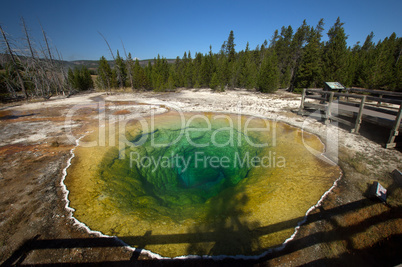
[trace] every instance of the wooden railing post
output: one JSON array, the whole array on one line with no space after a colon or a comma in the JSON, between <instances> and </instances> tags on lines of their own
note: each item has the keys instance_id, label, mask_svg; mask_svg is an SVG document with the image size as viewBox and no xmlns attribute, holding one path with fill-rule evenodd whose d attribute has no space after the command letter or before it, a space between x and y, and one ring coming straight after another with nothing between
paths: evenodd
<instances>
[{"instance_id":1,"label":"wooden railing post","mask_svg":"<svg viewBox=\"0 0 402 267\"><path fill-rule=\"evenodd\" d=\"M326 111L326 115L325 119L326 117L325 124L329 125L328 124L330 123L331 113L331 108L334 96L334 92L331 92L329 95L328 103Z\"/></svg>"},{"instance_id":2,"label":"wooden railing post","mask_svg":"<svg viewBox=\"0 0 402 267\"><path fill-rule=\"evenodd\" d=\"M365 103L366 99L366 95L365 97L364 95L361 101L358 114L356 120L355 124L355 128L353 130L352 128L352 133L356 133L356 135L359 131L362 120L362 117Z\"/></svg>"},{"instance_id":3,"label":"wooden railing post","mask_svg":"<svg viewBox=\"0 0 402 267\"><path fill-rule=\"evenodd\" d=\"M380 106L382 102L380 101L378 101L377 104L377 106ZM380 93L379 98L381 98L382 100L383 97L382 93L381 95Z\"/></svg>"},{"instance_id":4,"label":"wooden railing post","mask_svg":"<svg viewBox=\"0 0 402 267\"><path fill-rule=\"evenodd\" d=\"M399 133L399 129L401 121L402 115L402 103L401 103L396 117L395 120L394 125L390 133L390 135L388 141L386 145L386 148L391 148L396 147L396 143L394 142L396 137Z\"/></svg>"},{"instance_id":5,"label":"wooden railing post","mask_svg":"<svg viewBox=\"0 0 402 267\"><path fill-rule=\"evenodd\" d=\"M301 104L299 108L298 114L301 115L303 112L304 108L304 104L306 95L306 90L308 89L303 89L302 91Z\"/></svg>"}]
</instances>

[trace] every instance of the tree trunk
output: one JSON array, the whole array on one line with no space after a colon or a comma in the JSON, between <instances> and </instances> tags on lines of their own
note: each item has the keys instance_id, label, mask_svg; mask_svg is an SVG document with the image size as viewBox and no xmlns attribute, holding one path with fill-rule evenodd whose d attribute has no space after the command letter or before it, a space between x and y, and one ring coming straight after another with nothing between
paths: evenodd
<instances>
[{"instance_id":1,"label":"tree trunk","mask_svg":"<svg viewBox=\"0 0 402 267\"><path fill-rule=\"evenodd\" d=\"M17 62L11 48L4 31L0 24L0 30L7 47L7 49L10 55L15 68L19 83L20 83L21 88L26 100L28 100L28 95L26 91L24 83L19 70Z\"/></svg>"}]
</instances>

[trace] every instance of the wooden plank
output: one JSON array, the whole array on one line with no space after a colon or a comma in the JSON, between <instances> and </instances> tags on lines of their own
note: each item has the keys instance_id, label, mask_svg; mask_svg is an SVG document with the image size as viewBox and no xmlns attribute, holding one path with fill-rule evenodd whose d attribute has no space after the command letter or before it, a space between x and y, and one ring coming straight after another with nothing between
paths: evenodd
<instances>
[{"instance_id":1,"label":"wooden plank","mask_svg":"<svg viewBox=\"0 0 402 267\"><path fill-rule=\"evenodd\" d=\"M302 94L301 100L301 104L299 108L298 114L301 114L304 109L304 105L306 94L306 89L303 89Z\"/></svg>"},{"instance_id":2,"label":"wooden plank","mask_svg":"<svg viewBox=\"0 0 402 267\"><path fill-rule=\"evenodd\" d=\"M395 99L383 98L375 97L371 96L367 96L367 100L373 101L376 102L381 102L395 104L399 105L402 104L402 100Z\"/></svg>"},{"instance_id":3,"label":"wooden plank","mask_svg":"<svg viewBox=\"0 0 402 267\"><path fill-rule=\"evenodd\" d=\"M382 102L380 101L378 101L377 104L377 106L380 106ZM380 97L379 98L383 99L381 98L383 98L383 94L382 94L378 96Z\"/></svg>"},{"instance_id":4,"label":"wooden plank","mask_svg":"<svg viewBox=\"0 0 402 267\"><path fill-rule=\"evenodd\" d=\"M326 119L325 124L329 124L330 123L331 115L331 109L334 96L334 92L331 92L329 95L328 103L326 111Z\"/></svg>"},{"instance_id":5,"label":"wooden plank","mask_svg":"<svg viewBox=\"0 0 402 267\"><path fill-rule=\"evenodd\" d=\"M389 129L393 127L394 121L384 119L363 114L363 121L366 121L372 124L376 124L383 127L389 128Z\"/></svg>"},{"instance_id":6,"label":"wooden plank","mask_svg":"<svg viewBox=\"0 0 402 267\"><path fill-rule=\"evenodd\" d=\"M399 105L402 101L402 97L402 93L397 92L393 92L389 93L386 91L366 90L360 89L357 91L364 93L368 93L372 92L372 94L379 94L380 96L381 97L371 96L367 96L367 100L371 100L375 102L383 102L387 103L398 104ZM340 92L334 92L334 96L338 97L339 96L343 96L349 98L357 98L361 99L364 95L355 94L351 94L348 92L344 93ZM330 91L306 89L306 93L312 92L310 93L320 94L322 95L329 94ZM401 99L395 99L383 97L384 95L395 96L400 97Z\"/></svg>"},{"instance_id":7,"label":"wooden plank","mask_svg":"<svg viewBox=\"0 0 402 267\"><path fill-rule=\"evenodd\" d=\"M346 93L341 93L335 92L334 95L338 97L338 96L342 96L350 98L355 98L360 99L364 96L363 95L359 95Z\"/></svg>"},{"instance_id":8,"label":"wooden plank","mask_svg":"<svg viewBox=\"0 0 402 267\"><path fill-rule=\"evenodd\" d=\"M395 147L396 145L394 142L396 137L399 133L399 129L402 117L402 103L399 108L398 114L395 120L393 128L391 130L390 135L388 141L386 145L386 148Z\"/></svg>"},{"instance_id":9,"label":"wooden plank","mask_svg":"<svg viewBox=\"0 0 402 267\"><path fill-rule=\"evenodd\" d=\"M316 118L318 120L322 120L325 116L323 114L315 112L311 112L303 111L302 115L304 116L308 116L310 118Z\"/></svg>"},{"instance_id":10,"label":"wooden plank","mask_svg":"<svg viewBox=\"0 0 402 267\"><path fill-rule=\"evenodd\" d=\"M332 116L331 120L339 122L345 125L351 126L353 127L354 125L355 124L349 121L338 117Z\"/></svg>"},{"instance_id":11,"label":"wooden plank","mask_svg":"<svg viewBox=\"0 0 402 267\"><path fill-rule=\"evenodd\" d=\"M396 184L400 187L402 187L402 172L397 169L393 169L395 170L392 172L394 180L395 180Z\"/></svg>"},{"instance_id":12,"label":"wooden plank","mask_svg":"<svg viewBox=\"0 0 402 267\"><path fill-rule=\"evenodd\" d=\"M326 105L321 104L317 104L308 102L305 102L304 105L305 110L307 108L308 108L320 110L324 110L326 109Z\"/></svg>"},{"instance_id":13,"label":"wooden plank","mask_svg":"<svg viewBox=\"0 0 402 267\"><path fill-rule=\"evenodd\" d=\"M339 105L340 104L351 106L358 107L360 106L360 101L359 103L355 102L348 102L342 101L338 101Z\"/></svg>"},{"instance_id":14,"label":"wooden plank","mask_svg":"<svg viewBox=\"0 0 402 267\"><path fill-rule=\"evenodd\" d=\"M341 94L346 94L343 96L347 96L349 94L354 92L359 93L373 94L377 95L398 97L402 98L402 92L396 92L381 90L364 89L354 88L347 88L344 90L341 91L347 91L344 93L336 92L334 93ZM307 92L317 93L321 93L325 92L327 93L330 91L324 91L323 89L313 88L309 88L308 87Z\"/></svg>"},{"instance_id":15,"label":"wooden plank","mask_svg":"<svg viewBox=\"0 0 402 267\"><path fill-rule=\"evenodd\" d=\"M388 108L383 108L385 107L380 108L375 106L372 106L366 103L365 108L366 109L367 109L383 113L391 115L397 116L398 109L394 110L392 110Z\"/></svg>"},{"instance_id":16,"label":"wooden plank","mask_svg":"<svg viewBox=\"0 0 402 267\"><path fill-rule=\"evenodd\" d=\"M363 89L354 88L347 88L348 91L352 92L356 92L367 93L381 95L385 95L398 97L402 97L402 93L400 92L394 92L382 90Z\"/></svg>"},{"instance_id":17,"label":"wooden plank","mask_svg":"<svg viewBox=\"0 0 402 267\"><path fill-rule=\"evenodd\" d=\"M395 138L399 133L399 129L402 128L401 124L402 110L401 112L402 102L402 93L384 91L349 88L345 92L334 92L311 88L303 90L302 102L298 113L307 114L310 116L317 115L315 114L304 112L304 109L320 110L325 112L324 115L326 125L332 120L337 121L346 125L354 126L352 132L357 133L359 132L362 121L365 121L382 126L391 128L390 135L386 147L388 148L396 146L395 142ZM379 107L377 106L382 103L395 104L399 106L398 113L390 107ZM356 116L356 120L354 124L349 121L339 117L339 115L352 117ZM340 105L336 114L332 114L332 107L337 103ZM380 97L365 95L351 94L351 92L380 95ZM334 102L334 97L345 97L347 101L340 101ZM310 99L322 101L320 104L312 103L305 100ZM349 102L349 98L357 99L361 99L360 103L356 103L356 101ZM401 98L399 99L395 99L384 97L385 96L391 96ZM374 105L371 101L377 102ZM312 93L314 95L309 95L308 93ZM323 104L328 101L327 105Z\"/></svg>"},{"instance_id":18,"label":"wooden plank","mask_svg":"<svg viewBox=\"0 0 402 267\"><path fill-rule=\"evenodd\" d=\"M327 99L318 95L306 95L305 98L318 100L322 100L326 101Z\"/></svg>"},{"instance_id":19,"label":"wooden plank","mask_svg":"<svg viewBox=\"0 0 402 267\"><path fill-rule=\"evenodd\" d=\"M307 88L306 91L308 93L314 93L323 91L323 89L321 88Z\"/></svg>"},{"instance_id":20,"label":"wooden plank","mask_svg":"<svg viewBox=\"0 0 402 267\"><path fill-rule=\"evenodd\" d=\"M385 148L389 149L390 148L395 148L396 147L396 143L387 143L385 146Z\"/></svg>"},{"instance_id":21,"label":"wooden plank","mask_svg":"<svg viewBox=\"0 0 402 267\"><path fill-rule=\"evenodd\" d=\"M359 131L362 120L362 117L365 103L366 99L366 96L364 96L361 101L358 114L356 120L355 124L355 128L352 131L352 132L357 134Z\"/></svg>"}]
</instances>

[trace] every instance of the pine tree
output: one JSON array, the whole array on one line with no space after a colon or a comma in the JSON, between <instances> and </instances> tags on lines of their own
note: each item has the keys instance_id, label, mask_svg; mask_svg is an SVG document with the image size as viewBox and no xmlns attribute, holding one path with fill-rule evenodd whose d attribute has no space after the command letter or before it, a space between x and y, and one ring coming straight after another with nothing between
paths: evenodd
<instances>
[{"instance_id":1,"label":"pine tree","mask_svg":"<svg viewBox=\"0 0 402 267\"><path fill-rule=\"evenodd\" d=\"M74 73L72 69L70 68L69 67L68 74L67 79L68 79L67 81L69 86L73 88L75 88L75 82Z\"/></svg>"},{"instance_id":2,"label":"pine tree","mask_svg":"<svg viewBox=\"0 0 402 267\"><path fill-rule=\"evenodd\" d=\"M9 92L7 92L7 87L5 79L5 74L4 72L0 72L0 95L5 95ZM3 66L0 66L0 70L3 70L4 69Z\"/></svg>"},{"instance_id":3,"label":"pine tree","mask_svg":"<svg viewBox=\"0 0 402 267\"><path fill-rule=\"evenodd\" d=\"M185 65L184 74L185 87L190 88L194 87L193 86L193 61L191 57L191 53L189 50L187 57Z\"/></svg>"},{"instance_id":4,"label":"pine tree","mask_svg":"<svg viewBox=\"0 0 402 267\"><path fill-rule=\"evenodd\" d=\"M147 89L152 89L152 77L153 67L151 61L148 61L148 64L146 68L145 69L145 74L147 82L146 90Z\"/></svg>"},{"instance_id":5,"label":"pine tree","mask_svg":"<svg viewBox=\"0 0 402 267\"><path fill-rule=\"evenodd\" d=\"M88 90L94 88L94 84L89 70L88 68L84 66L81 70L82 83L82 87L81 90Z\"/></svg>"},{"instance_id":6,"label":"pine tree","mask_svg":"<svg viewBox=\"0 0 402 267\"><path fill-rule=\"evenodd\" d=\"M235 49L234 36L233 30L231 30L227 41L226 44L226 53L228 56L228 61L231 62L235 60L235 53L236 55Z\"/></svg>"},{"instance_id":7,"label":"pine tree","mask_svg":"<svg viewBox=\"0 0 402 267\"><path fill-rule=\"evenodd\" d=\"M270 41L269 49L270 48L275 48L276 46L276 44L279 39L279 33L277 29L276 29L273 36L272 37Z\"/></svg>"},{"instance_id":8,"label":"pine tree","mask_svg":"<svg viewBox=\"0 0 402 267\"><path fill-rule=\"evenodd\" d=\"M330 29L327 34L329 39L324 48L323 63L324 61L324 79L327 81L337 81L343 83L347 78L348 51L347 44L346 42L347 38L343 27L344 23L341 23L339 16L334 25Z\"/></svg>"},{"instance_id":9,"label":"pine tree","mask_svg":"<svg viewBox=\"0 0 402 267\"><path fill-rule=\"evenodd\" d=\"M200 53L196 53L195 56L195 58L193 62L193 77L192 79L194 84L192 85L196 88L200 88L201 86L201 69L203 58L202 54Z\"/></svg>"},{"instance_id":10,"label":"pine tree","mask_svg":"<svg viewBox=\"0 0 402 267\"><path fill-rule=\"evenodd\" d=\"M390 37L385 38L384 41L379 41L376 47L371 79L371 87L379 89L389 89L394 88L395 84L394 71L396 60L397 42L395 32Z\"/></svg>"},{"instance_id":11,"label":"pine tree","mask_svg":"<svg viewBox=\"0 0 402 267\"><path fill-rule=\"evenodd\" d=\"M75 67L74 70L69 69L68 72L68 82L71 87L78 90L88 90L95 87L94 86L93 81L90 73L87 67L83 66L82 68Z\"/></svg>"},{"instance_id":12,"label":"pine tree","mask_svg":"<svg viewBox=\"0 0 402 267\"><path fill-rule=\"evenodd\" d=\"M125 86L125 85L127 77L127 72L125 63L123 58L119 55L119 51L117 49L117 54L115 60L115 69L116 75L120 88L126 87Z\"/></svg>"},{"instance_id":13,"label":"pine tree","mask_svg":"<svg viewBox=\"0 0 402 267\"><path fill-rule=\"evenodd\" d=\"M172 68L171 71L170 70L169 75L166 86L167 89L174 89L176 88L175 84L174 73Z\"/></svg>"},{"instance_id":14,"label":"pine tree","mask_svg":"<svg viewBox=\"0 0 402 267\"><path fill-rule=\"evenodd\" d=\"M134 64L133 71L133 82L134 88L139 89L143 89L145 88L144 84L144 80L145 74L143 69L140 65L138 59L136 59Z\"/></svg>"},{"instance_id":15,"label":"pine tree","mask_svg":"<svg viewBox=\"0 0 402 267\"><path fill-rule=\"evenodd\" d=\"M244 52L239 55L239 58L237 62L238 64L239 74L238 81L237 85L242 88L245 88L247 83L247 74L248 76L247 69L247 63L249 59L250 55L249 47L249 43L247 42L246 48Z\"/></svg>"},{"instance_id":16,"label":"pine tree","mask_svg":"<svg viewBox=\"0 0 402 267\"><path fill-rule=\"evenodd\" d=\"M402 39L400 36L396 41L395 51L394 55L395 59L394 75L393 77L395 78L394 83L394 85L392 89L396 91L402 91Z\"/></svg>"},{"instance_id":17,"label":"pine tree","mask_svg":"<svg viewBox=\"0 0 402 267\"><path fill-rule=\"evenodd\" d=\"M397 91L402 92L402 59L399 58L399 60L397 60L395 68L395 76L394 74L395 80L395 84L394 88L396 92ZM402 51L401 49L400 51Z\"/></svg>"},{"instance_id":18,"label":"pine tree","mask_svg":"<svg viewBox=\"0 0 402 267\"><path fill-rule=\"evenodd\" d=\"M309 38L308 39L310 32L310 28L311 27L307 26L305 19L302 24L298 29L295 34L292 40L291 47L291 56L288 68L286 70L286 77L290 77L289 84L282 84L282 87L289 87L289 91L293 91L296 78L296 74L297 72L303 55L304 47Z\"/></svg>"},{"instance_id":19,"label":"pine tree","mask_svg":"<svg viewBox=\"0 0 402 267\"><path fill-rule=\"evenodd\" d=\"M246 83L245 87L248 89L252 89L257 87L258 70L256 62L251 57L247 60L246 64L246 68L247 72L246 77Z\"/></svg>"},{"instance_id":20,"label":"pine tree","mask_svg":"<svg viewBox=\"0 0 402 267\"><path fill-rule=\"evenodd\" d=\"M132 73L133 78L133 82L135 90L136 89L149 89L150 87L149 81L147 77L146 72L143 67L140 66L138 59L136 59L134 64L133 71L133 75Z\"/></svg>"},{"instance_id":21,"label":"pine tree","mask_svg":"<svg viewBox=\"0 0 402 267\"><path fill-rule=\"evenodd\" d=\"M321 34L323 22L322 18L315 29L313 28L310 29L309 39L302 57L301 62L296 74L294 86L297 88L301 88L318 87L322 82L322 63L321 59L322 55L321 46Z\"/></svg>"},{"instance_id":22,"label":"pine tree","mask_svg":"<svg viewBox=\"0 0 402 267\"><path fill-rule=\"evenodd\" d=\"M75 67L73 72L74 74L74 88L80 90L83 86L83 80L80 69L76 67Z\"/></svg>"},{"instance_id":23,"label":"pine tree","mask_svg":"<svg viewBox=\"0 0 402 267\"><path fill-rule=\"evenodd\" d=\"M200 82L201 86L206 87L208 87L209 83L210 83L211 77L212 68L211 59L209 55L206 55L202 57L202 60L200 72Z\"/></svg>"},{"instance_id":24,"label":"pine tree","mask_svg":"<svg viewBox=\"0 0 402 267\"><path fill-rule=\"evenodd\" d=\"M115 88L119 87L119 83L117 74L117 70L116 69L112 69L111 83L111 87L114 88Z\"/></svg>"},{"instance_id":25,"label":"pine tree","mask_svg":"<svg viewBox=\"0 0 402 267\"><path fill-rule=\"evenodd\" d=\"M358 70L359 60L359 53L361 49L360 44L360 42L357 42L353 47L348 54L348 61L347 66L346 77L343 84L344 86L349 87L355 84L357 74Z\"/></svg>"},{"instance_id":26,"label":"pine tree","mask_svg":"<svg viewBox=\"0 0 402 267\"><path fill-rule=\"evenodd\" d=\"M276 51L279 64L278 66L280 71L280 87L288 87L291 79L290 74L291 74L290 69L290 65L292 53L291 48L293 36L293 29L290 25L287 27L281 27L281 33L275 45L275 51ZM263 58L265 54L261 53L261 58Z\"/></svg>"},{"instance_id":27,"label":"pine tree","mask_svg":"<svg viewBox=\"0 0 402 267\"><path fill-rule=\"evenodd\" d=\"M167 60L163 56L162 59L158 53L158 59L154 58L154 65L152 68L152 72L151 77L152 87L157 91L163 91L165 90L169 75L169 66Z\"/></svg>"},{"instance_id":28,"label":"pine tree","mask_svg":"<svg viewBox=\"0 0 402 267\"><path fill-rule=\"evenodd\" d=\"M175 82L175 86L178 87L184 87L184 84L182 72L183 61L181 60L179 56L177 56L173 67L175 75L174 78Z\"/></svg>"},{"instance_id":29,"label":"pine tree","mask_svg":"<svg viewBox=\"0 0 402 267\"><path fill-rule=\"evenodd\" d=\"M358 59L356 63L356 68L355 77L353 81L353 85L361 87L370 88L370 77L373 69L375 44L373 42L374 33L372 32L367 36L363 45L358 52Z\"/></svg>"},{"instance_id":30,"label":"pine tree","mask_svg":"<svg viewBox=\"0 0 402 267\"><path fill-rule=\"evenodd\" d=\"M113 74L111 68L106 59L103 55L100 59L99 63L98 72L98 76L97 81L100 87L107 90L111 90L114 78L113 79Z\"/></svg>"},{"instance_id":31,"label":"pine tree","mask_svg":"<svg viewBox=\"0 0 402 267\"><path fill-rule=\"evenodd\" d=\"M130 52L127 57L127 74L130 84L130 85L132 89L136 88L134 86L133 72L134 64L134 59L133 61L132 56Z\"/></svg>"},{"instance_id":32,"label":"pine tree","mask_svg":"<svg viewBox=\"0 0 402 267\"><path fill-rule=\"evenodd\" d=\"M215 71L212 75L211 82L210 80L209 86L211 89L216 90L220 84L219 80L218 75Z\"/></svg>"},{"instance_id":33,"label":"pine tree","mask_svg":"<svg viewBox=\"0 0 402 267\"><path fill-rule=\"evenodd\" d=\"M276 54L273 50L272 52L266 54L261 65L260 71L259 71L257 84L258 90L265 93L269 93L273 92L278 89L279 79L278 61L277 58Z\"/></svg>"}]
</instances>

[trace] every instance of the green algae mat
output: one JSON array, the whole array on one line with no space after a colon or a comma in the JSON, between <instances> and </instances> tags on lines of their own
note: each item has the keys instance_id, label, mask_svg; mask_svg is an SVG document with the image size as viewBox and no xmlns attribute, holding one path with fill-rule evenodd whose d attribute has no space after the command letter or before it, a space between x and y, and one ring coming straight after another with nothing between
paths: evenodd
<instances>
[{"instance_id":1,"label":"green algae mat","mask_svg":"<svg viewBox=\"0 0 402 267\"><path fill-rule=\"evenodd\" d=\"M172 257L191 255L242 255L249 256L260 255L271 248L279 246L294 233L296 227L311 207L315 205L340 176L340 168L322 156L324 146L317 137L289 125L260 118L229 114L199 113L189 113L181 114L170 112L165 114L121 122L108 122L84 137L74 151L74 156L68 169L65 184L69 192L70 207L74 209L73 216L92 230L118 237L131 246L148 250L161 256Z\"/></svg>"}]
</instances>

